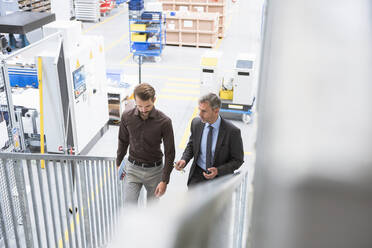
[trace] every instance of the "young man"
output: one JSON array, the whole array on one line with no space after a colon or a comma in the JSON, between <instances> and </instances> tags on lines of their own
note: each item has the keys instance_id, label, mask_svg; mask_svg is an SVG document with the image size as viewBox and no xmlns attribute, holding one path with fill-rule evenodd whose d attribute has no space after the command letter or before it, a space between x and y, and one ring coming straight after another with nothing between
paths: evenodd
<instances>
[{"instance_id":1,"label":"young man","mask_svg":"<svg viewBox=\"0 0 372 248\"><path fill-rule=\"evenodd\" d=\"M124 204L137 204L140 191L143 185L147 191L147 198L150 200L162 196L165 192L173 166L175 155L174 137L172 123L169 117L154 107L155 97L155 90L150 84L142 83L135 87L134 92L136 107L123 113L121 120L118 138L117 165L119 167L127 152L128 145L129 147L129 156L125 164L126 174L124 181ZM161 150L161 143L164 142L164 150L165 156L164 167L162 160L163 154Z\"/></svg>"},{"instance_id":2,"label":"young man","mask_svg":"<svg viewBox=\"0 0 372 248\"><path fill-rule=\"evenodd\" d=\"M193 118L191 125L191 134L189 141L180 161L176 162L176 170L182 170L193 157L194 159L190 172L187 185L190 186L213 179L216 177L231 174L243 164L244 153L240 129L239 129L230 122L220 117L219 113L221 101L217 95L212 93L202 96L199 100L199 117Z\"/></svg>"}]
</instances>

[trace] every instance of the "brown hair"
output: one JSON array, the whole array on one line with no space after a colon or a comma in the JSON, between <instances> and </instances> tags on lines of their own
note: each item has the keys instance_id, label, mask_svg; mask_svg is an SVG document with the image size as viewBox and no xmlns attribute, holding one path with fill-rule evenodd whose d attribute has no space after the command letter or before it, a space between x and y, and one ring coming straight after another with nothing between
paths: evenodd
<instances>
[{"instance_id":1,"label":"brown hair","mask_svg":"<svg viewBox=\"0 0 372 248\"><path fill-rule=\"evenodd\" d=\"M155 89L150 85L146 83L142 83L138 85L137 85L134 90L134 98L139 97L141 100L146 101L150 99L153 101L154 101L155 93Z\"/></svg>"}]
</instances>

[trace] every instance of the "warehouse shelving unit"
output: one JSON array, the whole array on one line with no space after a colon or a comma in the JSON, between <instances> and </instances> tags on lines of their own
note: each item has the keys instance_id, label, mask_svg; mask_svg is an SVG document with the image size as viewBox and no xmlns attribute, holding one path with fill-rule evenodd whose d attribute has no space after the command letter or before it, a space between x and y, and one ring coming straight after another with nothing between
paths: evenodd
<instances>
[{"instance_id":1,"label":"warehouse shelving unit","mask_svg":"<svg viewBox=\"0 0 372 248\"><path fill-rule=\"evenodd\" d=\"M168 12L166 20L167 38L166 43L170 45L188 46L205 47L213 47L216 45L218 33L218 28L219 18L217 13L207 13L185 12Z\"/></svg>"},{"instance_id":2,"label":"warehouse shelving unit","mask_svg":"<svg viewBox=\"0 0 372 248\"><path fill-rule=\"evenodd\" d=\"M130 50L133 55L152 56L159 56L161 55L166 38L166 33L164 28L165 16L162 12L143 12L140 18L133 19L129 19L130 45Z\"/></svg>"},{"instance_id":3,"label":"warehouse shelving unit","mask_svg":"<svg viewBox=\"0 0 372 248\"><path fill-rule=\"evenodd\" d=\"M41 12L46 12L51 10L51 5L50 0L18 0L19 9L24 11Z\"/></svg>"},{"instance_id":4,"label":"warehouse shelving unit","mask_svg":"<svg viewBox=\"0 0 372 248\"><path fill-rule=\"evenodd\" d=\"M165 15L161 12L147 11L143 11L139 17L133 19L129 19L130 46L130 51L133 55L133 58L138 59L139 69L139 84L141 81L141 65L143 61L143 57L155 57L160 59L161 54L165 44L166 38L166 32L164 26L166 19Z\"/></svg>"}]
</instances>

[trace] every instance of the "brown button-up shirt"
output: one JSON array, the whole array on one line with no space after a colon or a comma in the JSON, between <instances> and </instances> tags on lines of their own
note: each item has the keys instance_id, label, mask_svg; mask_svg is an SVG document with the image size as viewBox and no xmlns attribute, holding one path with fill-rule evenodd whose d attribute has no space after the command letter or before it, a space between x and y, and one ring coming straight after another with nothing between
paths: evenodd
<instances>
[{"instance_id":1,"label":"brown button-up shirt","mask_svg":"<svg viewBox=\"0 0 372 248\"><path fill-rule=\"evenodd\" d=\"M162 177L162 181L168 183L171 172L173 168L173 164L175 156L175 152L174 137L171 119L154 107L149 114L148 119L144 120L141 118L140 113L137 108L132 109L123 113L121 120L118 139L117 162L118 167L126 154L129 145L129 157L136 161L144 163L153 163L162 160L163 154L161 150L161 143L164 142L164 149L165 159Z\"/></svg>"}]
</instances>

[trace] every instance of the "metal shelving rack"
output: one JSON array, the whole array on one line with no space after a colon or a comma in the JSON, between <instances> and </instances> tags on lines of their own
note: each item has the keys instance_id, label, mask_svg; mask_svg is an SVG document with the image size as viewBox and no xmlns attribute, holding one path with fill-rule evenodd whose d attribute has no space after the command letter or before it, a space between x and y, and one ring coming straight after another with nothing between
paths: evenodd
<instances>
[{"instance_id":1,"label":"metal shelving rack","mask_svg":"<svg viewBox=\"0 0 372 248\"><path fill-rule=\"evenodd\" d=\"M143 61L143 57L156 57L160 59L161 54L166 42L166 33L165 26L166 16L161 12L148 11L144 11L141 15L136 18L130 18L129 21L130 45L130 51L133 55L134 58L138 57L139 71L139 83L141 83L141 65Z\"/></svg>"},{"instance_id":2,"label":"metal shelving rack","mask_svg":"<svg viewBox=\"0 0 372 248\"><path fill-rule=\"evenodd\" d=\"M165 15L161 12L146 12L142 12L141 18L132 19L129 19L130 45L130 51L133 55L152 56L160 56L164 47L166 38L166 32L164 28L165 19ZM135 26L131 24L140 25L145 25L145 30L141 30L133 28ZM142 41L137 40L133 37L140 36L140 38L146 38ZM147 19L142 18L142 17L147 15L151 15L152 17L151 19Z\"/></svg>"},{"instance_id":3,"label":"metal shelving rack","mask_svg":"<svg viewBox=\"0 0 372 248\"><path fill-rule=\"evenodd\" d=\"M19 9L24 11L41 12L51 11L51 5L50 0L18 0Z\"/></svg>"}]
</instances>

